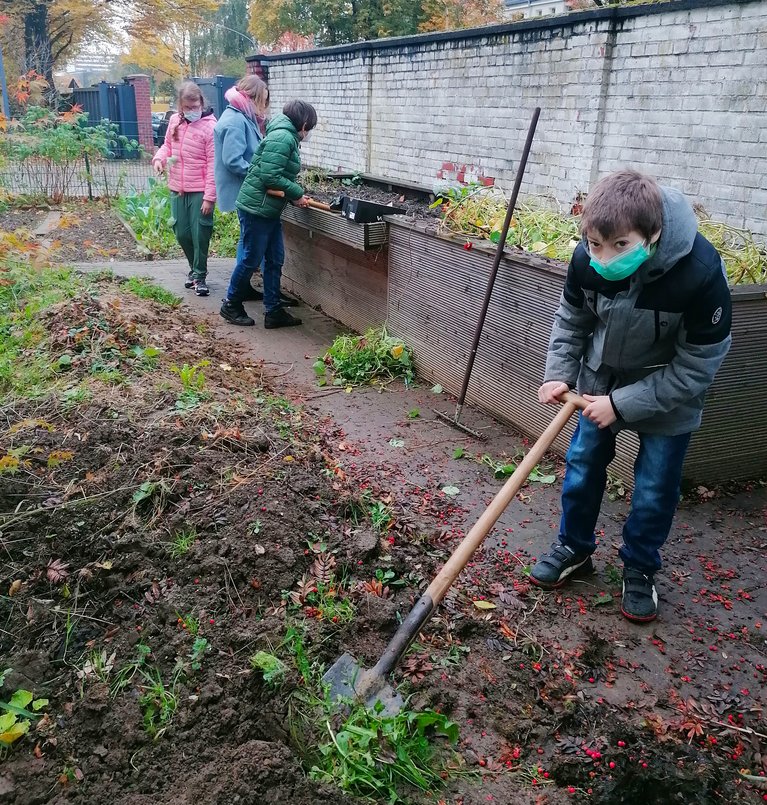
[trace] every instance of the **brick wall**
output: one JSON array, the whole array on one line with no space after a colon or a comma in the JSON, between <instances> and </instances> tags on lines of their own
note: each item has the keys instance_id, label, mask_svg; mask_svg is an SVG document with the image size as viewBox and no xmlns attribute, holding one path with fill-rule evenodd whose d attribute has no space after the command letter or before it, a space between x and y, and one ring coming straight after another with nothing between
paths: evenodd
<instances>
[{"instance_id":1,"label":"brick wall","mask_svg":"<svg viewBox=\"0 0 767 805\"><path fill-rule=\"evenodd\" d=\"M148 75L137 74L125 77L125 81L134 87L138 128L138 140L141 146L150 154L154 153L153 130L152 131L150 79Z\"/></svg>"},{"instance_id":2,"label":"brick wall","mask_svg":"<svg viewBox=\"0 0 767 805\"><path fill-rule=\"evenodd\" d=\"M600 176L626 164L638 167L694 196L712 215L767 237L767 58L767 0L673 0L669 3L604 9L453 33L401 38L312 51L253 58L249 67L266 66L275 110L288 98L301 97L314 103L321 119L316 133L303 150L305 163L335 170L340 167L431 186L444 164L465 165L509 190L534 106L541 105L542 113L522 192L550 196L565 205Z\"/></svg>"}]
</instances>

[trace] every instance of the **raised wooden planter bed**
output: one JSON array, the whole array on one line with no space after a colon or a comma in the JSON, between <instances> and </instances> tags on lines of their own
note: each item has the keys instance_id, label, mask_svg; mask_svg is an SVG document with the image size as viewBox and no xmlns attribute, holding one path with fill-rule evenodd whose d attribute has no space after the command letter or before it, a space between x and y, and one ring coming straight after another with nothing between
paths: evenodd
<instances>
[{"instance_id":1,"label":"raised wooden planter bed","mask_svg":"<svg viewBox=\"0 0 767 805\"><path fill-rule=\"evenodd\" d=\"M388 317L389 331L413 346L419 374L455 393L459 390L473 332L492 265L493 247L476 246L469 252L455 239L431 234L423 223L410 224L391 218L390 222ZM564 280L564 265L512 251L502 262L492 299L467 399L536 438L551 419L552 409L538 404L535 392L542 379L550 330ZM767 476L767 312L767 286L740 286L733 291L733 346L709 394L703 426L693 439L685 467L686 480L702 484ZM631 434L621 434L613 471L625 480L630 480L638 440ZM565 451L571 431L556 441L555 448Z\"/></svg>"}]
</instances>

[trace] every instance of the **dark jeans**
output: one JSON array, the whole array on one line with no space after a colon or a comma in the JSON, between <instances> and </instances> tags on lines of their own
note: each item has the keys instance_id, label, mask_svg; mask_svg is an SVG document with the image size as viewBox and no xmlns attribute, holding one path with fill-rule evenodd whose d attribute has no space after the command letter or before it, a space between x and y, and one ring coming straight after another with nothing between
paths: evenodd
<instances>
[{"instance_id":1,"label":"dark jeans","mask_svg":"<svg viewBox=\"0 0 767 805\"><path fill-rule=\"evenodd\" d=\"M284 260L284 251L281 222L279 218L271 219L261 218L238 209L241 231L241 242L238 246L237 262L231 276L227 294L228 301L235 303L242 303L247 287L253 274L263 262L264 308L268 314L280 307L280 290L281 270Z\"/></svg>"},{"instance_id":2,"label":"dark jeans","mask_svg":"<svg viewBox=\"0 0 767 805\"><path fill-rule=\"evenodd\" d=\"M623 545L618 553L625 565L651 574L661 567L660 549L667 539L679 498L682 468L691 433L674 436L639 434L640 448L634 465L635 484L630 513L623 527ZM609 428L601 429L582 415L579 420L566 457L566 471L562 494L562 514L559 540L578 554L591 554L595 548L595 528L607 479L607 467L615 454L615 435Z\"/></svg>"}]
</instances>

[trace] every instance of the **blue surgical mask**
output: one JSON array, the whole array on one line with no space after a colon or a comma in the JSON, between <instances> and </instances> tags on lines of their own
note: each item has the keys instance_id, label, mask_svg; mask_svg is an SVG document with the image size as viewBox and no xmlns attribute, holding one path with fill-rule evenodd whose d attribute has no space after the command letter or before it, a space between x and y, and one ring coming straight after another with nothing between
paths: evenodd
<instances>
[{"instance_id":1,"label":"blue surgical mask","mask_svg":"<svg viewBox=\"0 0 767 805\"><path fill-rule=\"evenodd\" d=\"M590 260L590 264L598 274L608 281L617 281L625 279L635 273L643 263L647 261L653 252L654 247L640 241L633 247L615 256L604 264L592 256Z\"/></svg>"},{"instance_id":2,"label":"blue surgical mask","mask_svg":"<svg viewBox=\"0 0 767 805\"><path fill-rule=\"evenodd\" d=\"M186 120L190 123L198 121L202 116L202 111L189 111L183 113Z\"/></svg>"}]
</instances>

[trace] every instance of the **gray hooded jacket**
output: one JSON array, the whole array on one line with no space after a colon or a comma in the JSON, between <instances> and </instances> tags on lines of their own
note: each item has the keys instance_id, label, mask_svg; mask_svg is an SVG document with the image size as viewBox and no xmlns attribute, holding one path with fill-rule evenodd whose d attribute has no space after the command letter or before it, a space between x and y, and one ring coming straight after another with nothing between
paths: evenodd
<instances>
[{"instance_id":1,"label":"gray hooded jacket","mask_svg":"<svg viewBox=\"0 0 767 805\"><path fill-rule=\"evenodd\" d=\"M688 201L680 192L663 186L662 232L655 252L632 277L619 281L606 281L590 265L590 258L583 243L578 245L571 260L559 308L552 329L544 381L560 380L586 394L610 396L618 418L612 430L629 429L642 433L676 435L696 430L700 425L705 395L731 344L731 298L721 256L697 230L697 219Z\"/></svg>"}]
</instances>

